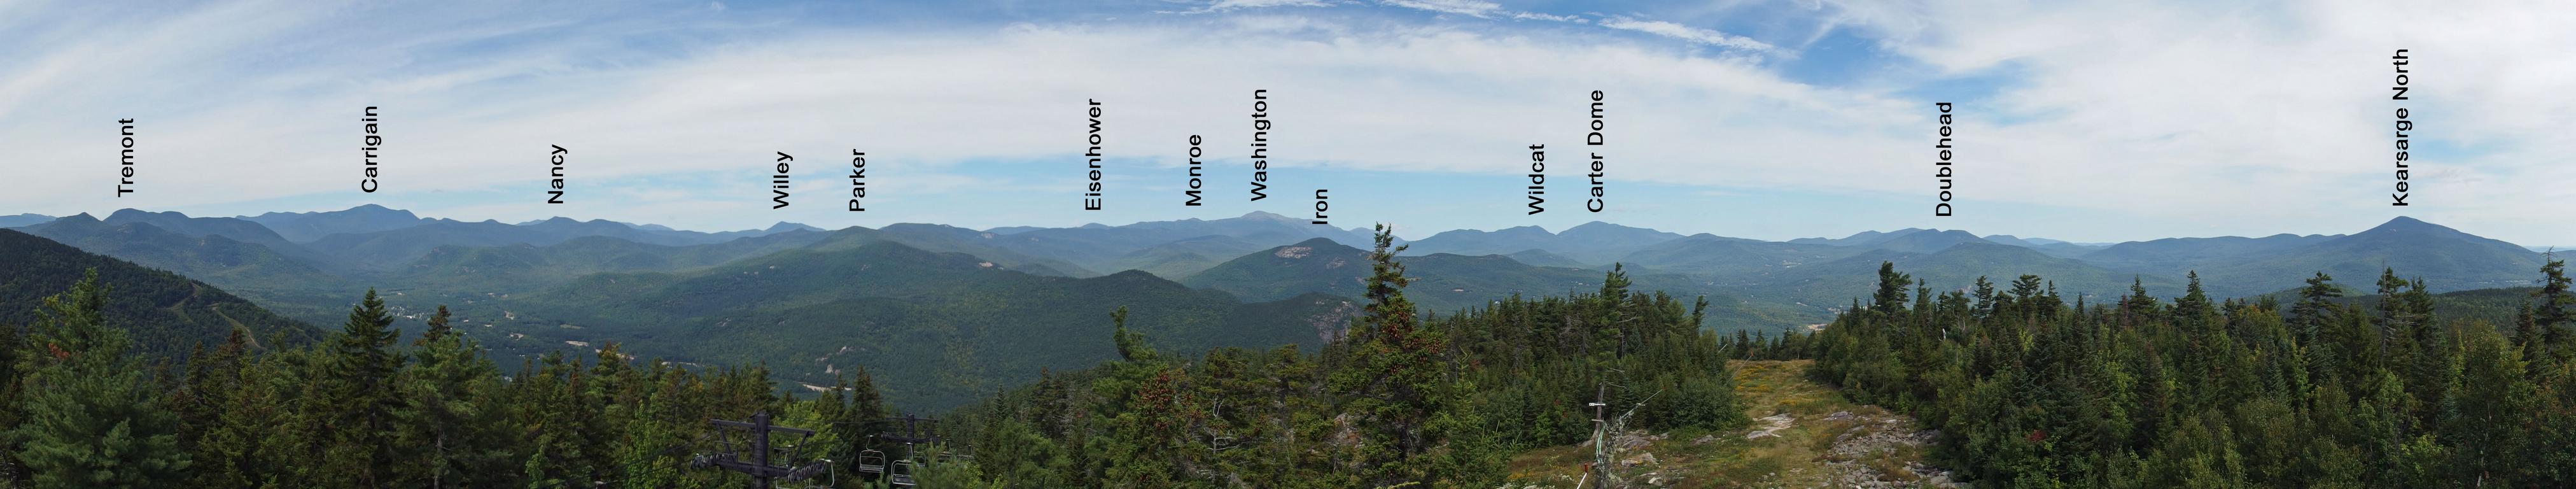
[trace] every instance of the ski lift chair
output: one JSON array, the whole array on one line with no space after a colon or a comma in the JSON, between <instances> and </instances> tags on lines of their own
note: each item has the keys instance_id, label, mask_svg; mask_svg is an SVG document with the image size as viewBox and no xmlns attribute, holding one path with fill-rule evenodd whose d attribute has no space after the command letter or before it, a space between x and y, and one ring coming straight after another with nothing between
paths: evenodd
<instances>
[{"instance_id":1,"label":"ski lift chair","mask_svg":"<svg viewBox=\"0 0 2576 489\"><path fill-rule=\"evenodd\" d=\"M888 469L888 463L884 452L877 450L863 450L858 456L858 470L863 473L881 475L887 474Z\"/></svg>"},{"instance_id":2,"label":"ski lift chair","mask_svg":"<svg viewBox=\"0 0 2576 489\"><path fill-rule=\"evenodd\" d=\"M917 486L914 475L919 467L918 463L910 460L897 461L894 465L888 467L889 473L888 480L891 485L901 487Z\"/></svg>"}]
</instances>

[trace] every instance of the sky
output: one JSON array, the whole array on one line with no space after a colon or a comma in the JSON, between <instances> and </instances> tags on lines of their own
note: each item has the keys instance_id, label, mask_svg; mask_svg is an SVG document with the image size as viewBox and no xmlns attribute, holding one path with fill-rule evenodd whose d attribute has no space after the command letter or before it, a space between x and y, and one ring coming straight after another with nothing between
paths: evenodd
<instances>
[{"instance_id":1,"label":"sky","mask_svg":"<svg viewBox=\"0 0 2576 489\"><path fill-rule=\"evenodd\" d=\"M1776 240L1918 226L2095 243L2186 236L2353 233L2402 215L2524 245L2576 244L2564 214L2576 192L2576 2L2070 2L1829 0L1678 2L1527 2L1471 0L1265 0L1073 2L315 2L311 1L119 2L0 0L0 159L0 214L99 214L126 207L223 216L381 205L459 220L606 219L714 231L796 222L831 228L922 222L981 228L1231 217L1256 210L1312 219L1319 187L1335 228L1391 222L1409 239L1448 229L1565 228L1594 220L1680 232ZM1953 104L1954 216L1935 216L1938 102ZM1269 198L1249 202L1254 91L1269 97ZM1104 209L1084 210L1090 101L1102 108ZM2393 208L2395 110L2410 111L2410 206ZM379 107L378 192L362 192L362 111ZM1547 146L1546 211L1526 212L1530 144ZM868 154L866 212L846 212L850 152ZM118 195L122 123L136 119L134 192ZM1184 206L1190 136L1200 136L1203 206ZM773 209L771 181L778 152L792 154L789 208ZM567 148L565 204L547 204L553 145ZM1604 211L1585 211L1590 154L1603 155ZM2390 100L2397 49L2409 50L2409 101ZM1592 91L1603 92L1603 145L1586 146Z\"/></svg>"}]
</instances>

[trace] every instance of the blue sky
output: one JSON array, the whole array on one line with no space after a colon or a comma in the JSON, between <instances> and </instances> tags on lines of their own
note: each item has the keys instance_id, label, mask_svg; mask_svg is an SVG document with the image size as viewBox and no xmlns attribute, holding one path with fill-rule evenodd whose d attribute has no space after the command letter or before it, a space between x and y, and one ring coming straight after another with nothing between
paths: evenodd
<instances>
[{"instance_id":1,"label":"blue sky","mask_svg":"<svg viewBox=\"0 0 2576 489\"><path fill-rule=\"evenodd\" d=\"M1920 226L2082 241L2357 231L2403 214L2522 244L2576 243L2576 230L2551 217L2576 198L2574 57L2576 13L2552 3L1928 2L1887 1L1525 2L1465 0L1232 0L1093 2L188 2L134 6L62 1L0 1L0 134L3 213L101 213L127 207L216 215L336 209L371 203L457 219L514 222L559 215L725 231L790 220L828 227L926 221L977 228L1227 217L1255 210L1309 217L1312 188L1330 188L1333 226L1394 222L1412 238L1451 228L1566 227L1592 221L1771 240ZM1959 216L1932 217L1934 102L1958 103ZM1609 211L1581 211L1586 92L1606 92ZM1251 92L1272 94L1273 198L1246 203ZM1082 211L1084 100L1105 102L1108 209ZM2402 105L2417 120L2413 207L2389 208L2391 112ZM359 193L358 111L384 107L383 192ZM117 118L139 118L137 193L114 198ZM1549 211L1532 217L1522 204L1529 143L1550 146ZM1202 135L1209 205L1180 207L1188 135ZM869 212L842 212L847 153L870 153ZM2417 52L2414 101L2386 101L2391 50ZM770 210L768 172L775 151L797 155L790 208ZM543 205L549 145L569 147L567 205Z\"/></svg>"}]
</instances>

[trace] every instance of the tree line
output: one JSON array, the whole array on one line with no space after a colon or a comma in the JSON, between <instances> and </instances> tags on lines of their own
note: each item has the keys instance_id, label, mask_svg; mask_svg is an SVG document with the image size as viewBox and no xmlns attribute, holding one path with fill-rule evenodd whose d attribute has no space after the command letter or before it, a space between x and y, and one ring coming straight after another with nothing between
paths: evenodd
<instances>
[{"instance_id":1,"label":"tree line","mask_svg":"<svg viewBox=\"0 0 2576 489\"><path fill-rule=\"evenodd\" d=\"M92 273L63 293L43 300L38 324L0 330L0 413L8 450L0 450L0 486L59 488L166 487L712 487L745 481L740 474L689 468L689 457L715 450L708 419L743 419L760 410L819 429L812 442L856 451L881 428L887 412L863 369L828 393L800 400L778 394L763 368L692 368L665 362L637 362L605 344L589 362L554 352L505 371L472 340L451 328L444 306L420 324L419 334L407 337L371 290L336 333L307 345L261 348L240 328L219 344L198 346L183 362L146 362L122 328L101 312L113 292Z\"/></svg>"},{"instance_id":2,"label":"tree line","mask_svg":"<svg viewBox=\"0 0 2576 489\"><path fill-rule=\"evenodd\" d=\"M2183 296L2159 301L2139 286L2110 302L2067 301L2040 277L2024 275L2001 289L1981 277L1971 289L1936 293L1883 263L1876 291L1813 337L1814 376L1861 400L1905 411L1939 432L1937 456L1989 487L2576 487L2576 339L2567 328L2576 303L2560 260L2548 260L2540 283L2510 324L2437 316L2424 284L2384 269L2368 305L2338 300L2345 291L2324 273L2315 274L2287 305L2271 297L2213 302L2194 274Z\"/></svg>"},{"instance_id":3,"label":"tree line","mask_svg":"<svg viewBox=\"0 0 2576 489\"><path fill-rule=\"evenodd\" d=\"M1535 299L1513 297L1451 316L1421 315L1403 293L1407 278L1383 227L1372 250L1363 310L1342 335L1313 354L1288 346L1268 351L1220 347L1197 356L1159 352L1121 325L1113 337L1121 358L1091 369L1047 374L1031 386L1006 391L952 415L977 454L980 483L1024 487L1209 488L1493 487L1503 483L1507 458L1527 449L1575 444L1591 437L1596 401L1636 412L1627 422L1631 429L1725 431L1747 424L1726 360L1740 355L1731 339L1701 330L1705 301L1690 306L1663 294L1631 293L1624 272L1613 269L1597 292ZM1110 320L1124 323L1123 309Z\"/></svg>"}]
</instances>

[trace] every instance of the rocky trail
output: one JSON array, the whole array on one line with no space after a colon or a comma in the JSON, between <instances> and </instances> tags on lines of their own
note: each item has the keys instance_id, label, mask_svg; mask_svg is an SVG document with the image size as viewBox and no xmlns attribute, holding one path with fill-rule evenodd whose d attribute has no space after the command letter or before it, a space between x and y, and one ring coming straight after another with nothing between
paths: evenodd
<instances>
[{"instance_id":1,"label":"rocky trail","mask_svg":"<svg viewBox=\"0 0 2576 489\"><path fill-rule=\"evenodd\" d=\"M1811 361L1739 361L1731 364L1737 371L1739 397L1745 400L1752 423L1732 432L1668 433L1632 433L1613 439L1619 488L1934 488L1967 487L1949 472L1929 465L1923 460L1938 433L1916 429L1911 418L1874 406L1852 404L1831 389L1803 377ZM1588 443L1526 452L1512 459L1510 489L1572 489L1587 480L1582 466L1592 460L1592 447Z\"/></svg>"}]
</instances>

